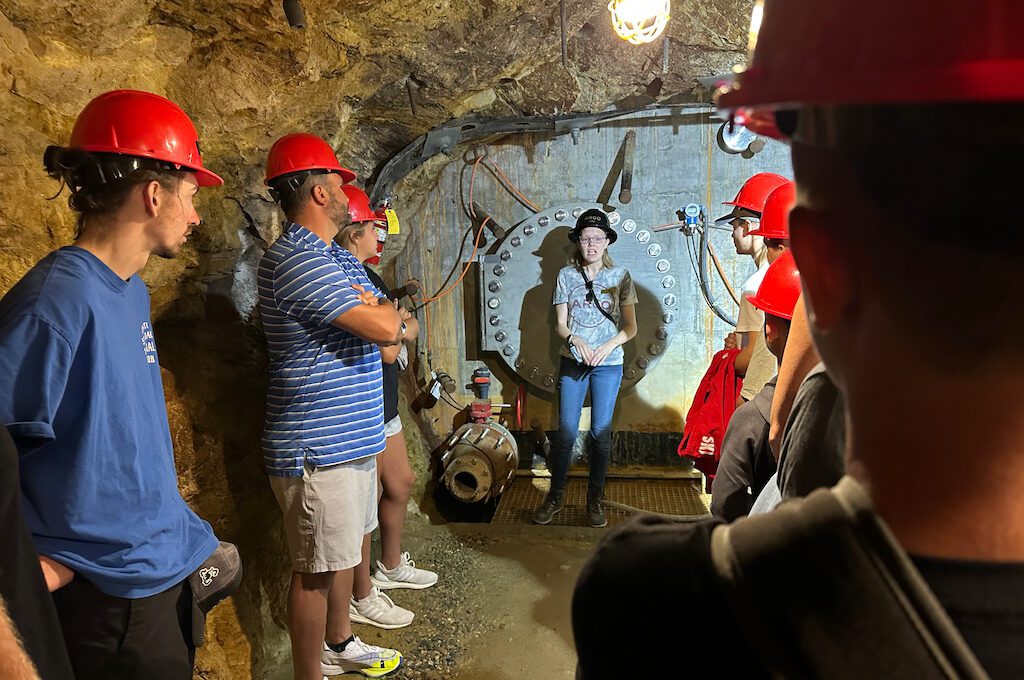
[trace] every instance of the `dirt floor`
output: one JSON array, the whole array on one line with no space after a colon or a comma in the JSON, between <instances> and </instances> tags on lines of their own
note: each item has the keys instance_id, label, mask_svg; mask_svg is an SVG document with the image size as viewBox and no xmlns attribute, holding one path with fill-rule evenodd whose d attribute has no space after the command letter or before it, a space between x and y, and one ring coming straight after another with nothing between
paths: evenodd
<instances>
[{"instance_id":1,"label":"dirt floor","mask_svg":"<svg viewBox=\"0 0 1024 680\"><path fill-rule=\"evenodd\" d=\"M435 587L422 591L389 591L395 602L418 614L411 626L394 632L357 625L356 633L368 641L397 648L405 654L407 666L391 677L420 680L573 680L576 662L570 618L571 593L583 564L607 530L579 526L540 526L530 523L531 512L520 518L520 523L498 524L441 523L436 515L431 523L426 516L410 506L404 543L419 565L438 571L441 579ZM705 512L711 497L701 493L700 481L680 478L674 483L692 487L697 507L686 512ZM567 502L566 513L582 513L583 495ZM533 480L538 505L547 489L547 480ZM649 508L653 499L638 496L641 506ZM633 484L642 490L651 481L642 479ZM666 505L665 511L680 512ZM521 486L532 480L520 479Z\"/></svg>"},{"instance_id":2,"label":"dirt floor","mask_svg":"<svg viewBox=\"0 0 1024 680\"><path fill-rule=\"evenodd\" d=\"M420 505L410 502L402 545L419 566L439 572L439 584L425 590L388 590L393 601L417 614L413 624L403 629L388 631L360 624L354 626L355 634L368 643L396 648L405 655L406 665L388 678L409 680L574 680L576 662L570 619L572 589L584 562L607 530L578 526L532 525L528 511L514 524L446 522L435 504L433 494L423 492ZM700 512L705 510L710 498L699 493L700 483L675 470L678 484L695 484ZM547 480L520 479L517 483L534 487L537 504L547 489ZM292 678L290 664L266 680L286 680ZM379 558L379 538L375 531L372 560ZM653 499L639 498L638 506L649 507ZM583 506L582 496L571 504Z\"/></svg>"},{"instance_id":3,"label":"dirt floor","mask_svg":"<svg viewBox=\"0 0 1024 680\"><path fill-rule=\"evenodd\" d=\"M584 528L463 524L432 526L424 522L413 522L406 532L406 544L420 565L437 570L441 576L438 586L424 591L392 591L393 600L418 614L412 626L394 632L359 626L358 634L367 640L401 649L408 664L396 677L421 680L509 680L521 678L573 679L575 660L569 613L573 586L581 566L604 531Z\"/></svg>"},{"instance_id":4,"label":"dirt floor","mask_svg":"<svg viewBox=\"0 0 1024 680\"><path fill-rule=\"evenodd\" d=\"M365 642L397 648L405 655L406 665L390 677L407 680L508 680L528 678L570 680L574 677L575 661L569 611L573 585L585 559L605 531L586 528L451 523L432 526L424 516L410 513L403 548L410 551L417 565L440 572L439 584L423 591L399 590L388 591L396 603L417 613L415 621L405 629L389 631L356 624L355 631ZM289 667L275 677L290 678ZM375 557L380 546L374 546Z\"/></svg>"}]
</instances>

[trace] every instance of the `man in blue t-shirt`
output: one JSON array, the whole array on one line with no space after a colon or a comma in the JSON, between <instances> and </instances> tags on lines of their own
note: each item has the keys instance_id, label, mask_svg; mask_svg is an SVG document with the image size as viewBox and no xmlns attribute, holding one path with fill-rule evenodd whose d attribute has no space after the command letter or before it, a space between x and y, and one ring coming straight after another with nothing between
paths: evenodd
<instances>
[{"instance_id":1,"label":"man in blue t-shirt","mask_svg":"<svg viewBox=\"0 0 1024 680\"><path fill-rule=\"evenodd\" d=\"M260 260L258 282L262 322L268 345L270 376L263 441L264 460L274 494L282 510L293 573L290 587L288 621L296 680L314 680L355 671L378 678L399 668L403 657L396 650L364 644L351 630L350 607L378 622L388 620L390 629L410 623L411 613L395 606L388 596L373 592L372 602L352 603L354 568L370 557L370 534L377 524L377 486L376 457L385 447L381 358L377 345L394 345L402 341L407 328L393 304L377 304L382 295L371 283L357 257L333 241L350 220L344 184L356 176L338 163L334 150L323 140L311 134L295 133L277 140L268 155L266 179L287 220L282 234Z\"/></svg>"},{"instance_id":2,"label":"man in blue t-shirt","mask_svg":"<svg viewBox=\"0 0 1024 680\"><path fill-rule=\"evenodd\" d=\"M152 255L174 258L199 219L192 201L200 186L221 185L221 178L202 167L194 125L176 104L151 93L122 90L99 95L78 116L68 147L49 146L43 159L48 173L71 188L70 206L78 213L78 234L74 245L56 250L38 263L0 300L0 424L7 426L18 450L23 512L58 615L76 678L191 679L195 645L190 634L193 595L185 580L219 548L210 526L189 509L179 494L147 289L138 274Z\"/></svg>"}]
</instances>

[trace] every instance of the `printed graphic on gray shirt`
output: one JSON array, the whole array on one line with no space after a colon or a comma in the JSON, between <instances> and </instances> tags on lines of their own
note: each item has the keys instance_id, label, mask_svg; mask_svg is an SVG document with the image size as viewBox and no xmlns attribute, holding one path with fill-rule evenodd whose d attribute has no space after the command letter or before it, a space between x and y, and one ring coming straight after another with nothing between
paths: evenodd
<instances>
[{"instance_id":1,"label":"printed graphic on gray shirt","mask_svg":"<svg viewBox=\"0 0 1024 680\"><path fill-rule=\"evenodd\" d=\"M603 267L593 279L589 288L579 269L569 265L559 271L552 304L567 304L567 323L571 332L587 343L590 347L595 348L614 337L618 333L621 323L621 306L636 304L637 298L634 285L628 271L621 267ZM619 365L623 363L624 352L621 346L614 349L604 361L602 365ZM563 346L560 351L563 356L575 358L567 347ZM601 309L605 310L614 322L602 313ZM593 296L587 296L592 289Z\"/></svg>"}]
</instances>

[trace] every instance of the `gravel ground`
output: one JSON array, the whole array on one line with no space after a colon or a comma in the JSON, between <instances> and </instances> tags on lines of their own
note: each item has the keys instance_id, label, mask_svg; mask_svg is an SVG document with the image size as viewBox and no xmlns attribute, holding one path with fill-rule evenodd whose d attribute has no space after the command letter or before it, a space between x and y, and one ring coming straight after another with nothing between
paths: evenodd
<instances>
[{"instance_id":1,"label":"gravel ground","mask_svg":"<svg viewBox=\"0 0 1024 680\"><path fill-rule=\"evenodd\" d=\"M441 527L424 527L419 530L430 535L430 540L418 540L411 526L406 535L406 547L413 553L415 561L422 567L437 571L441 577L434 587L423 591L392 590L388 593L397 603L417 613L417 618L409 628L393 631L384 631L364 626L358 632L364 640L397 648L406 656L406 667L397 677L419 680L439 680L450 677L451 669L456 668L468 641L479 634L481 628L480 601L476 596L479 588L464 576L480 571L482 559L480 553L465 549L461 541Z\"/></svg>"},{"instance_id":2,"label":"gravel ground","mask_svg":"<svg viewBox=\"0 0 1024 680\"><path fill-rule=\"evenodd\" d=\"M602 532L571 528L452 524L432 526L422 517L410 516L404 543L419 566L439 572L439 584L423 591L393 590L388 592L396 603L415 612L418 618L408 627L390 632L359 624L355 631L365 642L397 648L406 656L406 666L392 677L413 680L454 680L458 678L493 680L509 678L572 678L575 661L572 651L568 609L572 585L583 562Z\"/></svg>"}]
</instances>

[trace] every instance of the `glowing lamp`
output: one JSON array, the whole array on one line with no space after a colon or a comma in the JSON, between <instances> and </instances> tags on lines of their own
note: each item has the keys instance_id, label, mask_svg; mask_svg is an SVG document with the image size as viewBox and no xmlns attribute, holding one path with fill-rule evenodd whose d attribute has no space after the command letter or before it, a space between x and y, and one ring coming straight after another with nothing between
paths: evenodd
<instances>
[{"instance_id":1,"label":"glowing lamp","mask_svg":"<svg viewBox=\"0 0 1024 680\"><path fill-rule=\"evenodd\" d=\"M652 42L663 32L670 18L670 0L611 0L607 6L611 14L613 28L618 36L632 44L643 44Z\"/></svg>"}]
</instances>

